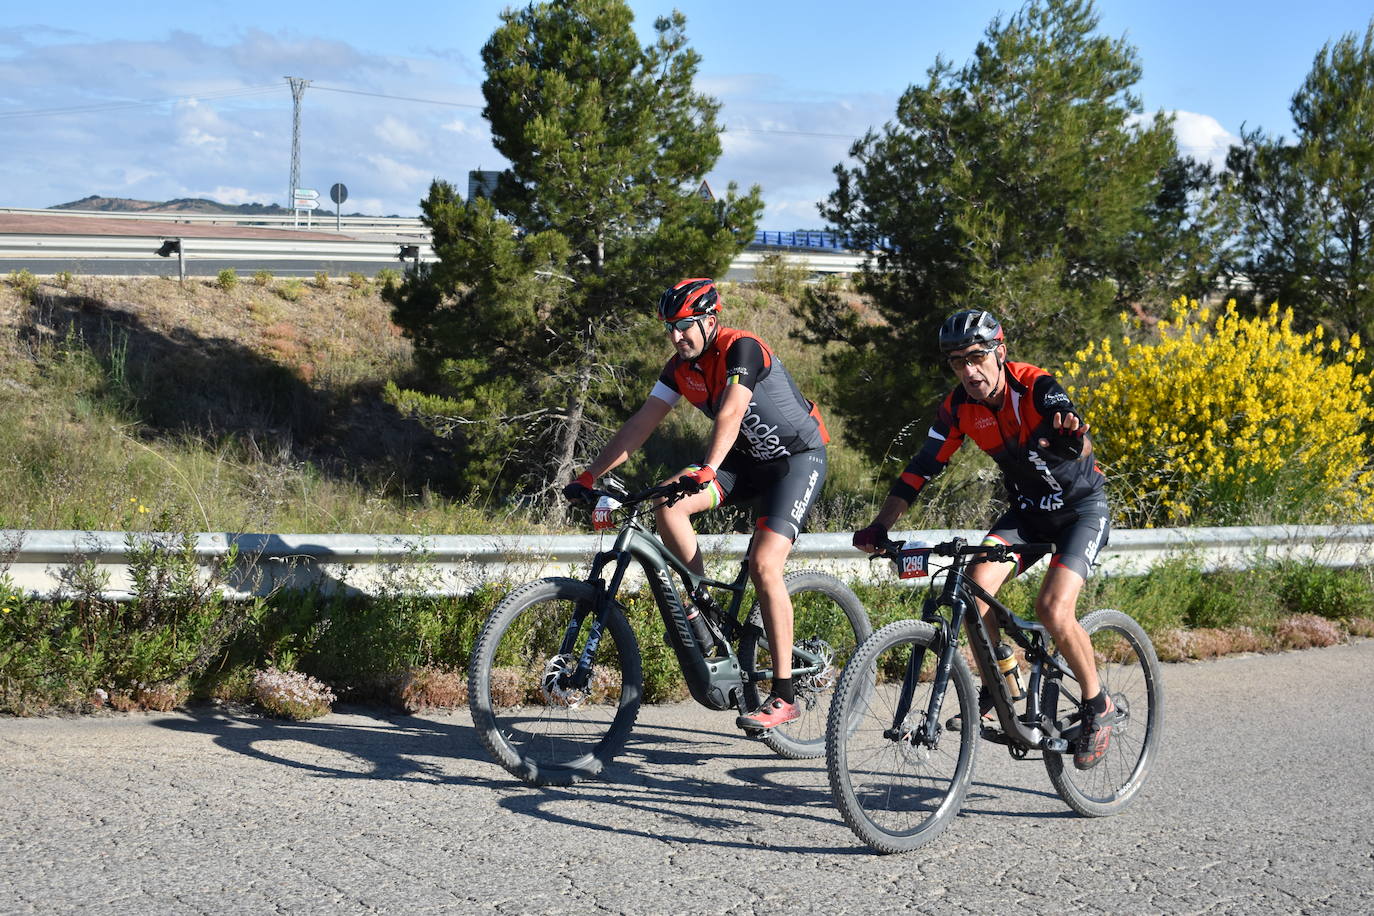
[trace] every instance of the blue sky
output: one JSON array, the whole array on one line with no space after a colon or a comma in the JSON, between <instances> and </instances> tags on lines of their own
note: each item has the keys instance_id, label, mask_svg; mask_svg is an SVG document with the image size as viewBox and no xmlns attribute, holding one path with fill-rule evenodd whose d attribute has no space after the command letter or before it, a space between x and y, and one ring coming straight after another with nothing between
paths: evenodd
<instances>
[{"instance_id":1,"label":"blue sky","mask_svg":"<svg viewBox=\"0 0 1374 916\"><path fill-rule=\"evenodd\" d=\"M120 5L73 0L63 4L15 4L0 32L0 206L44 207L93 194L155 200L205 196L228 202L284 202L289 176L291 101L286 75L313 80L304 97L301 149L302 184L322 191L340 180L351 190L345 212L418 214L418 202L436 175L465 188L468 169L502 167L480 114L481 49L508 3L489 0L414 0L398 4L240 0L232 4L155 0ZM761 227L775 229L819 227L816 203L833 190L832 166L846 159L851 139L891 118L900 92L924 78L937 53L959 65L967 60L993 16L1013 14L1020 4L993 0L873 2L679 0L692 46L703 56L696 85L721 101L725 152L709 179L713 186L761 184L767 206ZM1244 126L1286 135L1292 127L1287 105L1324 43L1367 28L1372 11L1348 1L1099 0L1100 32L1134 44L1145 74L1137 89L1146 110L1175 112L1180 146L1198 159L1219 160ZM673 3L631 0L642 37Z\"/></svg>"}]
</instances>

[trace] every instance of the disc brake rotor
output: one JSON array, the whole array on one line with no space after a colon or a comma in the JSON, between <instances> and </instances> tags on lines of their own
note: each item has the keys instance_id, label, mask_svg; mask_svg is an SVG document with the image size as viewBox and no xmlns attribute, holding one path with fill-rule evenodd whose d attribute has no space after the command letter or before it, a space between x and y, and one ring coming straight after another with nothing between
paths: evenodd
<instances>
[{"instance_id":1,"label":"disc brake rotor","mask_svg":"<svg viewBox=\"0 0 1374 916\"><path fill-rule=\"evenodd\" d=\"M553 656L545 663L540 680L540 692L545 701L551 705L557 705L575 709L585 701L588 695L587 691L573 687L567 683L576 666L576 660L571 654Z\"/></svg>"},{"instance_id":2,"label":"disc brake rotor","mask_svg":"<svg viewBox=\"0 0 1374 916\"><path fill-rule=\"evenodd\" d=\"M816 637L803 640L798 646L817 657L819 661L819 671L799 678L796 685L798 695L805 695L809 702L815 702L816 695L833 688L841 672L834 662L835 651L825 640Z\"/></svg>"}]
</instances>

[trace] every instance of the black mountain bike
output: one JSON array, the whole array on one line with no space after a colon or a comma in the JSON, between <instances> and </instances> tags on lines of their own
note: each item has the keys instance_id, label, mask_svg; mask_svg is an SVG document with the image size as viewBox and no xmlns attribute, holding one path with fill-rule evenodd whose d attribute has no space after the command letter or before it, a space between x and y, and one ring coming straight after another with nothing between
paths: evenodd
<instances>
[{"instance_id":1,"label":"black mountain bike","mask_svg":"<svg viewBox=\"0 0 1374 916\"><path fill-rule=\"evenodd\" d=\"M750 712L767 698L774 669L756 601L743 619L739 613L749 582L747 553L733 582L694 575L643 522L658 498L674 502L696 487L676 482L625 497L622 504L603 491L592 520L599 531L617 528L613 512L623 511L612 548L595 553L586 581L560 577L542 579L517 588L494 609L474 647L469 676L469 705L479 738L500 765L521 779L536 785L568 785L598 775L625 744L642 700L641 650L617 594L632 563L641 567L693 699L711 709ZM826 703L853 649L872 633L865 609L853 592L834 576L814 571L793 571L784 576L794 609L794 650L789 662L802 718L758 735L775 753L795 760L824 754ZM713 598L712 590L730 593L724 609Z\"/></svg>"},{"instance_id":2,"label":"black mountain bike","mask_svg":"<svg viewBox=\"0 0 1374 916\"><path fill-rule=\"evenodd\" d=\"M828 719L828 770L833 800L854 833L879 852L910 851L937 837L958 813L970 783L979 737L1004 745L1018 761L1038 750L1056 791L1072 809L1087 817L1120 813L1135 799L1159 754L1164 712L1162 680L1157 656L1145 631L1126 614L1113 610L1095 610L1080 620L1091 640L1101 681L1117 708L1108 754L1093 768L1081 771L1072 766L1073 746L1080 730L1080 691L1071 670L1055 650L1044 626L1017 616L969 578L966 569L974 561L1013 562L1017 551L1048 551L1054 545L974 546L959 538L933 547L890 542L878 554L893 559L902 578L928 575L931 555L950 558L940 590L930 588L919 618L895 622L877 631L857 649L837 688ZM975 596L994 609L1003 631L1023 650L1030 673L1019 710L1009 668L999 670L997 648L974 604ZM970 648L986 672L1008 671L988 685L999 726L981 724L977 691L959 642L966 621L970 621Z\"/></svg>"}]
</instances>

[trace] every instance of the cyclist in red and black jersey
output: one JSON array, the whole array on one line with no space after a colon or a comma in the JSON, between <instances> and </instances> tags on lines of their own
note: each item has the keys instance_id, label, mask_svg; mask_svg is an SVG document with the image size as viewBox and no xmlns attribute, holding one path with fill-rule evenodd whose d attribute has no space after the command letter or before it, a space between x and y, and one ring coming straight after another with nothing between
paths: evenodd
<instances>
[{"instance_id":1,"label":"cyclist in red and black jersey","mask_svg":"<svg viewBox=\"0 0 1374 916\"><path fill-rule=\"evenodd\" d=\"M702 461L671 477L696 482L700 489L671 506L661 505L656 511L657 529L665 544L698 574L705 569L690 516L720 505L751 505L757 521L750 552L750 574L759 599L773 658L790 659L793 636L792 604L783 579L783 566L826 477L828 436L815 404L805 399L779 359L758 336L719 324L720 294L711 279L697 278L680 281L661 296L657 311L677 352L668 362L643 406L622 427L582 474L563 489L568 499L585 499L596 479L622 463L643 444L677 402L684 398L714 421ZM774 678L772 694L759 708L736 720L742 728L766 731L800 716L790 678Z\"/></svg>"},{"instance_id":2,"label":"cyclist in red and black jersey","mask_svg":"<svg viewBox=\"0 0 1374 916\"><path fill-rule=\"evenodd\" d=\"M1114 708L1097 675L1090 639L1076 618L1077 600L1097 555L1106 544L1110 529L1103 474L1093 460L1089 429L1054 376L1030 364L1009 362L1001 324L986 310L964 310L949 317L940 330L940 346L960 384L942 401L924 444L893 486L872 524L854 535L854 546L871 553L910 506L917 493L942 470L967 437L998 463L1011 505L993 525L984 543L1053 543L1056 547L1036 601L1037 616L1050 632L1082 688L1086 726L1075 749L1074 765L1083 770L1099 763L1109 746ZM1040 555L1023 554L1019 564L979 563L971 569L971 578L992 594L1008 579L1040 559ZM986 604L978 603L991 632L997 632L997 623ZM993 704L985 691L980 690L980 712L987 713ZM985 683L997 673L981 671ZM949 727L963 727L956 718Z\"/></svg>"}]
</instances>

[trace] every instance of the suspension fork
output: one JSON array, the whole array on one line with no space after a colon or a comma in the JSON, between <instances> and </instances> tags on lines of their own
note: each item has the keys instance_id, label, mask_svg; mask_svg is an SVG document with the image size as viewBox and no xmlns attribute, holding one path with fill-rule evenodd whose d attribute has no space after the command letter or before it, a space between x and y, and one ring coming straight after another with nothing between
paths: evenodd
<instances>
[{"instance_id":1,"label":"suspension fork","mask_svg":"<svg viewBox=\"0 0 1374 916\"><path fill-rule=\"evenodd\" d=\"M590 605L578 604L566 629L560 648L560 655L569 655L576 645L577 637L589 613L593 615L586 640L580 653L576 667L569 673L560 677L567 680L565 686L583 690L591 679L594 658L605 629L606 619L612 605L612 596L617 594L631 559L631 554L618 543L614 549L596 554L587 582L595 589L595 596ZM606 584L600 573L612 559L615 563L610 584Z\"/></svg>"}]
</instances>

